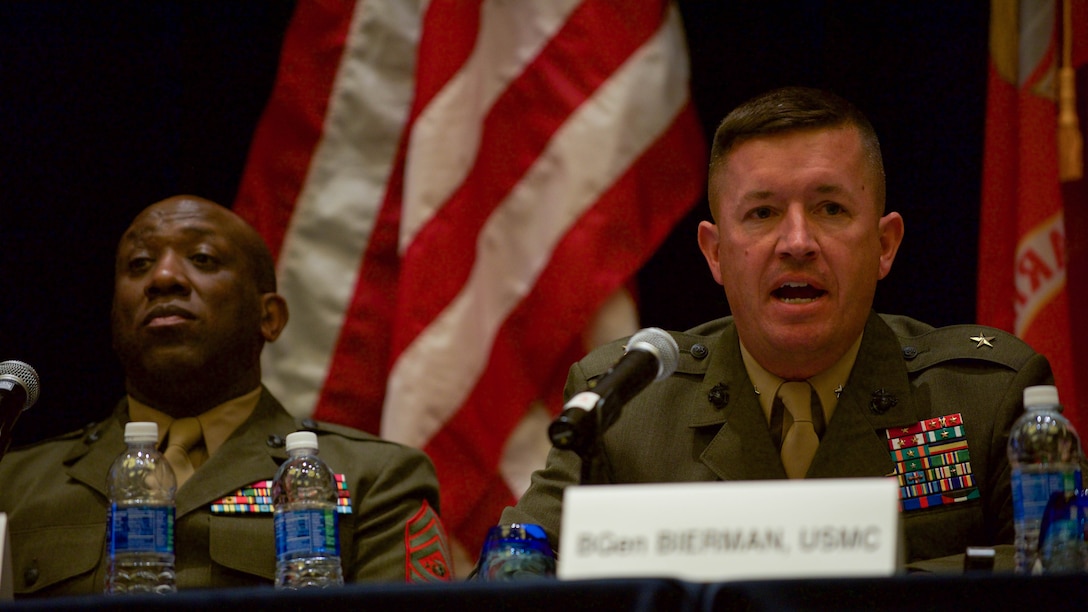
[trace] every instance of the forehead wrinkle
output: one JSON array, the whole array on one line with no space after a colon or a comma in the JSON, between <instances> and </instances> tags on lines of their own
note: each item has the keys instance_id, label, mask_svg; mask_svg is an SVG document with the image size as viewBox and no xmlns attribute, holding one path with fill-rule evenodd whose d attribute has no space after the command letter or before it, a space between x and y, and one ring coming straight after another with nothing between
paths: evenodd
<instances>
[{"instance_id":1,"label":"forehead wrinkle","mask_svg":"<svg viewBox=\"0 0 1088 612\"><path fill-rule=\"evenodd\" d=\"M133 226L126 232L118 246L116 258L118 265L123 265L123 260L127 252L143 248L150 248L164 240L161 230L162 225L144 222ZM191 242L209 239L222 238L214 228L204 223L187 223L178 229L184 242Z\"/></svg>"},{"instance_id":2,"label":"forehead wrinkle","mask_svg":"<svg viewBox=\"0 0 1088 612\"><path fill-rule=\"evenodd\" d=\"M836 184L821 184L814 187L814 192L822 195L846 193L846 189L842 185ZM754 200L761 201L770 199L774 197L775 192L771 190L753 190L742 195L742 200Z\"/></svg>"},{"instance_id":3,"label":"forehead wrinkle","mask_svg":"<svg viewBox=\"0 0 1088 612\"><path fill-rule=\"evenodd\" d=\"M162 234L162 225L146 223L134 224L123 237L122 242L137 243L145 242ZM205 223L185 223L175 230L188 239L197 238L216 237L220 234L215 228ZM171 224L178 225L176 222Z\"/></svg>"}]
</instances>

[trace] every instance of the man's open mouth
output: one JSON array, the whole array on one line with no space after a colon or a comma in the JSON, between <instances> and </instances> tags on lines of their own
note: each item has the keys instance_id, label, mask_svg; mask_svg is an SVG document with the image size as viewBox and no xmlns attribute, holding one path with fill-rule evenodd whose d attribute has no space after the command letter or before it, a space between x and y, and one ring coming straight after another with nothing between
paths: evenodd
<instances>
[{"instance_id":1,"label":"man's open mouth","mask_svg":"<svg viewBox=\"0 0 1088 612\"><path fill-rule=\"evenodd\" d=\"M792 304L806 303L818 299L828 292L805 283L795 283L791 282L784 284L772 292L775 297L784 302Z\"/></svg>"}]
</instances>

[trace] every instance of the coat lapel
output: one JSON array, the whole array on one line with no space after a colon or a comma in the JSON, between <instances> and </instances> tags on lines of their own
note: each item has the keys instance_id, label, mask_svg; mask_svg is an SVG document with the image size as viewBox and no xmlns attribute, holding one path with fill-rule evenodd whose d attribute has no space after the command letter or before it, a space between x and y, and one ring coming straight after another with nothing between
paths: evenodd
<instances>
[{"instance_id":1,"label":"coat lapel","mask_svg":"<svg viewBox=\"0 0 1088 612\"><path fill-rule=\"evenodd\" d=\"M286 435L298 429L295 421L264 388L261 397L253 413L231 436L222 446L178 491L176 497L176 513L178 517L207 505L256 481L273 478L279 466L287 457L283 444ZM122 400L112 417L93 429L65 460L70 477L83 483L108 499L106 481L111 464L125 448L123 437L124 424L127 420L127 402Z\"/></svg>"},{"instance_id":2,"label":"coat lapel","mask_svg":"<svg viewBox=\"0 0 1088 612\"><path fill-rule=\"evenodd\" d=\"M785 473L751 382L744 367L739 347L739 340L734 326L730 324L722 332L711 354L705 381L711 387L721 383L728 390L729 400L719 409L703 399L694 405L689 423L693 427L721 427L700 456L700 460L722 480L746 480L786 478Z\"/></svg>"},{"instance_id":3,"label":"coat lapel","mask_svg":"<svg viewBox=\"0 0 1088 612\"><path fill-rule=\"evenodd\" d=\"M298 429L294 419L274 400L266 389L262 389L262 395L253 413L184 485L178 492L176 504L177 517L205 506L254 482L273 478L279 466L287 457L283 444L286 435Z\"/></svg>"},{"instance_id":4,"label":"coat lapel","mask_svg":"<svg viewBox=\"0 0 1088 612\"><path fill-rule=\"evenodd\" d=\"M898 338L876 313L870 313L856 362L807 476L811 478L881 476L893 475L895 467L890 456L885 431L890 428L918 422L920 417L912 399L911 389ZM723 480L785 479L785 472L751 382L743 365L735 326L731 324L724 329L710 358L705 385L723 384L729 391L729 401L720 409L704 401L695 402L689 421L691 427L720 427L719 431L700 456L700 460ZM875 402L876 410L870 408L878 394L885 400Z\"/></svg>"},{"instance_id":5,"label":"coat lapel","mask_svg":"<svg viewBox=\"0 0 1088 612\"><path fill-rule=\"evenodd\" d=\"M895 475L895 464L890 457L886 429L918 422L920 418L912 397L910 385L899 339L877 314L871 313L866 326L862 342L855 364L806 477L874 477Z\"/></svg>"},{"instance_id":6,"label":"coat lapel","mask_svg":"<svg viewBox=\"0 0 1088 612\"><path fill-rule=\"evenodd\" d=\"M127 403L123 400L115 410L113 417L100 423L84 436L81 444L75 446L63 462L68 466L67 473L71 478L84 484L108 500L107 481L109 471L114 461L127 448L124 439L124 416L127 412Z\"/></svg>"}]
</instances>

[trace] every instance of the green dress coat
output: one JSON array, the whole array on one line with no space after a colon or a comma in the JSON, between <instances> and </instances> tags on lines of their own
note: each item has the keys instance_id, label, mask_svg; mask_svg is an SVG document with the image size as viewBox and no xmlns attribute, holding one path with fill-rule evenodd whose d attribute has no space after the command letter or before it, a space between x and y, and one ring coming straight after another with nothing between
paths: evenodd
<instances>
[{"instance_id":1,"label":"green dress coat","mask_svg":"<svg viewBox=\"0 0 1088 612\"><path fill-rule=\"evenodd\" d=\"M884 477L898 474L886 431L938 417L961 414L976 492L961 502L901 511L905 536L904 559L918 569L960 569L966 546L1009 545L1013 539L1010 478L1006 449L1009 427L1022 412L1022 392L1026 386L1054 383L1048 361L1017 338L999 330L972 325L935 328L906 317L870 314L857 359L805 478ZM680 347L679 369L667 379L652 384L625 406L615 424L602 436L606 483L647 483L784 479L786 475L767 422L742 362L737 331L730 316L673 335ZM563 488L579 482L581 461L575 452L552 449L545 468L534 474L530 486L518 503L502 512L500 523L535 523L544 526L554 547L558 546ZM593 352L571 367L565 392L568 398L604 374L623 354L623 341L616 341ZM1008 546L1000 546L1001 567L1009 567Z\"/></svg>"},{"instance_id":2,"label":"green dress coat","mask_svg":"<svg viewBox=\"0 0 1088 612\"><path fill-rule=\"evenodd\" d=\"M175 548L178 589L271 585L275 574L275 547L272 515L269 508L253 512L213 504L258 482L271 479L287 457L283 441L288 434L301 428L317 432L320 456L335 473L346 475L352 508L351 514L339 514L341 557L346 581L425 581L450 579L448 544L438 516L439 492L433 465L424 453L353 429L305 420L298 423L265 388L254 412L176 493ZM107 472L115 458L124 450L123 428L128 419L127 402L123 400L110 418L79 432L9 452L0 463L0 512L7 512L13 556L14 589L17 597L103 593L106 565Z\"/></svg>"}]
</instances>

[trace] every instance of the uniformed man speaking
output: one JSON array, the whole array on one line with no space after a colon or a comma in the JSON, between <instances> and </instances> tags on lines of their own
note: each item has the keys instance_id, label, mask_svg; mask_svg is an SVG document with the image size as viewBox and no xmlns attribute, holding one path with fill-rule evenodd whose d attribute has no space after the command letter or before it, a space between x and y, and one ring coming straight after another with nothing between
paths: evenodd
<instances>
[{"instance_id":1,"label":"uniformed man speaking","mask_svg":"<svg viewBox=\"0 0 1088 612\"><path fill-rule=\"evenodd\" d=\"M717 130L711 155L708 192L713 220L700 223L697 241L715 280L723 286L733 315L674 335L680 347L680 364L673 376L652 385L629 403L601 441L604 479L612 483L898 476L907 561L920 569L961 568L966 547L1012 544L1013 535L1007 434L1022 409L1022 390L1029 385L1053 384L1048 360L1008 333L972 325L937 329L906 317L877 314L871 310L878 281L888 275L905 232L901 214L885 211L885 179L879 143L870 122L851 104L830 93L804 88L785 88L764 94L731 111ZM503 512L501 522L541 523L557 547L562 489L580 479L580 458L572 451L554 450L516 506ZM623 354L622 340L595 351L571 368L566 390L568 398L604 374Z\"/></svg>"},{"instance_id":2,"label":"uniformed man speaking","mask_svg":"<svg viewBox=\"0 0 1088 612\"><path fill-rule=\"evenodd\" d=\"M306 421L298 424L260 383L260 357L264 343L274 341L288 322L285 299L278 295L272 257L258 234L232 211L199 197L177 196L152 205L138 215L121 240L117 251L112 319L113 343L125 371L127 394L109 419L85 431L8 453L0 464L0 512L8 513L16 596L102 593L105 584L106 476L112 461L124 450L123 431L126 421L157 421L162 445L178 476L175 531L176 572L178 589L271 585L275 572L275 544L268 483L286 457L285 435L303 427L317 432L322 458L347 486L350 512L340 514L341 556L346 581L427 581L450 579L446 537L437 518L439 495L433 467L424 453L351 429Z\"/></svg>"}]
</instances>

